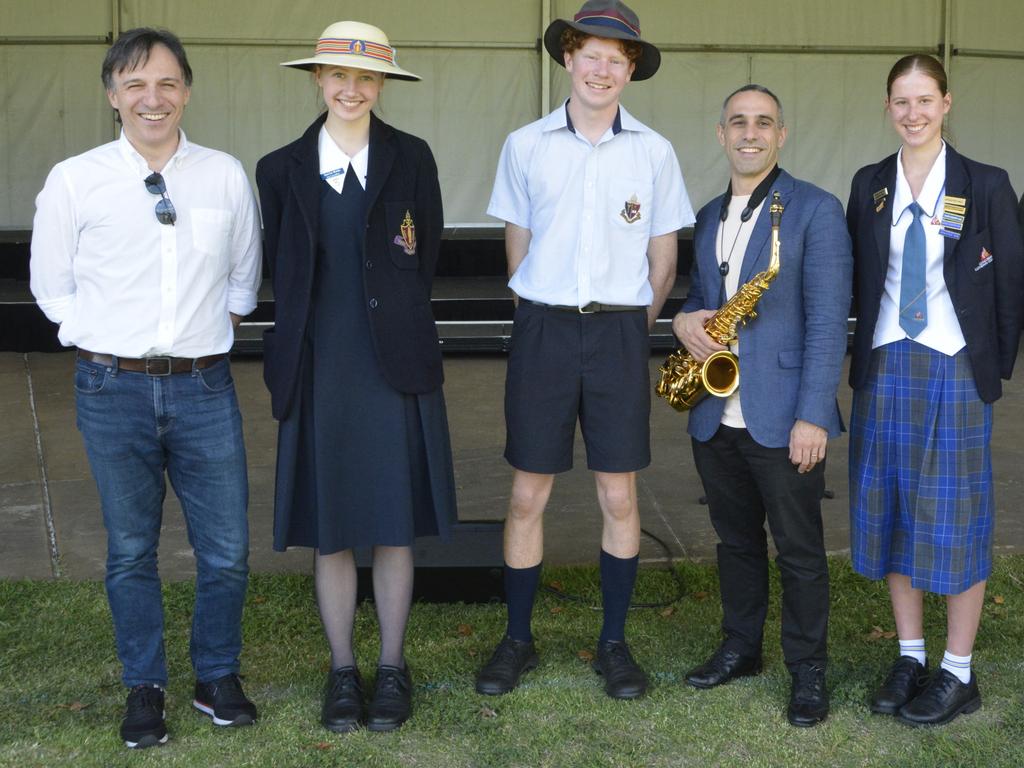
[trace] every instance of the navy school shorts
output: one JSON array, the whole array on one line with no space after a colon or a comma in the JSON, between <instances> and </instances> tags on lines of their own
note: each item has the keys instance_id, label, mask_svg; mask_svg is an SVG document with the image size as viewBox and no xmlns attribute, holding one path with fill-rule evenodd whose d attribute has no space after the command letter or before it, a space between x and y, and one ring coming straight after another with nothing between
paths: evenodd
<instances>
[{"instance_id":1,"label":"navy school shorts","mask_svg":"<svg viewBox=\"0 0 1024 768\"><path fill-rule=\"evenodd\" d=\"M648 367L650 348L646 310L583 314L547 308L521 300L515 314L506 379L505 408L507 433L505 458L514 468L544 475L571 470L577 419L585 442L589 470L605 472L633 472L650 464L650 376Z\"/></svg>"}]
</instances>

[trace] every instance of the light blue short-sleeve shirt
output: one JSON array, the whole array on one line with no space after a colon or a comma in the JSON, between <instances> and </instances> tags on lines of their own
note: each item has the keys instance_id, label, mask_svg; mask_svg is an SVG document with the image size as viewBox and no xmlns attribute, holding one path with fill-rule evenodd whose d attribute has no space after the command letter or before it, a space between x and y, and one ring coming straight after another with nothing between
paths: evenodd
<instances>
[{"instance_id":1,"label":"light blue short-sleeve shirt","mask_svg":"<svg viewBox=\"0 0 1024 768\"><path fill-rule=\"evenodd\" d=\"M531 231L528 253L508 284L522 298L549 304L584 306L591 302L648 307L654 299L648 279L647 249L650 238L691 226L695 219L675 152L667 140L638 121L620 106L615 122L595 146L574 131L565 104L545 117L510 134L503 147L487 214Z\"/></svg>"}]
</instances>

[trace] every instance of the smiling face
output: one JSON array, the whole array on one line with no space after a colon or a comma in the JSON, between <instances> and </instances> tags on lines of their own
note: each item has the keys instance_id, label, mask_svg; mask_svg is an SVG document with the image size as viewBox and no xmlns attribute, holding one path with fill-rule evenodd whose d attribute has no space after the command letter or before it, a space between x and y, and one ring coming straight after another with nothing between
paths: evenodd
<instances>
[{"instance_id":1,"label":"smiling face","mask_svg":"<svg viewBox=\"0 0 1024 768\"><path fill-rule=\"evenodd\" d=\"M131 71L123 70L112 74L112 89L106 92L112 107L118 111L126 137L140 154L148 160L167 160L177 148L179 124L190 95L190 89L185 83L181 66L176 58L166 46L157 43L150 49L146 61Z\"/></svg>"},{"instance_id":2,"label":"smiling face","mask_svg":"<svg viewBox=\"0 0 1024 768\"><path fill-rule=\"evenodd\" d=\"M942 94L939 85L935 79L916 68L893 80L886 103L886 109L894 128L899 135L905 147L915 149L937 148L940 143L943 119L952 106L950 93Z\"/></svg>"},{"instance_id":3,"label":"smiling face","mask_svg":"<svg viewBox=\"0 0 1024 768\"><path fill-rule=\"evenodd\" d=\"M564 53L565 67L571 78L571 99L584 108L597 112L617 108L620 94L632 75L634 64L630 62L619 41L604 38L588 37L579 49Z\"/></svg>"},{"instance_id":4,"label":"smiling face","mask_svg":"<svg viewBox=\"0 0 1024 768\"><path fill-rule=\"evenodd\" d=\"M751 90L740 92L731 97L723 109L722 122L717 127L717 135L730 164L734 194L749 194L770 171L778 161L778 154L785 141L787 128L782 124L777 103L769 94Z\"/></svg>"},{"instance_id":5,"label":"smiling face","mask_svg":"<svg viewBox=\"0 0 1024 768\"><path fill-rule=\"evenodd\" d=\"M335 66L321 66L316 73L316 79L322 91L324 102L328 110L328 122L341 121L349 124L361 121L369 121L369 114L378 99L383 86L384 77L382 73L355 68Z\"/></svg>"}]
</instances>

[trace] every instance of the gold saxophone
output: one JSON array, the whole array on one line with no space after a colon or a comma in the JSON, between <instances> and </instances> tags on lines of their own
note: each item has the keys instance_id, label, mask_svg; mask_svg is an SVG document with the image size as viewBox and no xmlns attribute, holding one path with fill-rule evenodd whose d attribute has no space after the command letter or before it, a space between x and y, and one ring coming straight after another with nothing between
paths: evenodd
<instances>
[{"instance_id":1,"label":"gold saxophone","mask_svg":"<svg viewBox=\"0 0 1024 768\"><path fill-rule=\"evenodd\" d=\"M718 397L727 397L735 391L739 384L739 368L737 356L728 350L715 352L701 364L683 347L672 353L660 368L661 378L656 387L657 395L666 399L675 410L682 412L689 410L708 394ZM780 250L779 229L784 208L778 192L774 192L769 212L771 220L771 255L768 269L757 274L737 291L705 324L705 331L716 342L728 346L736 341L738 325L756 317L755 306L777 275L780 267Z\"/></svg>"}]
</instances>

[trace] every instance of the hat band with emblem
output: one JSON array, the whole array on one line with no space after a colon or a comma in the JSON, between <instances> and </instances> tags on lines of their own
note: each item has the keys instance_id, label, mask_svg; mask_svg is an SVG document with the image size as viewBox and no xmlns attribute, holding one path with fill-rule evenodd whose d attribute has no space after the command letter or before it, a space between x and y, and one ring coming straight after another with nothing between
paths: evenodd
<instances>
[{"instance_id":1,"label":"hat band with emblem","mask_svg":"<svg viewBox=\"0 0 1024 768\"><path fill-rule=\"evenodd\" d=\"M385 77L407 80L420 80L420 77L398 66L396 50L390 44L384 32L375 26L353 21L342 21L328 26L318 40L313 57L281 63L284 66L310 70L318 66L338 66L382 72Z\"/></svg>"}]
</instances>

